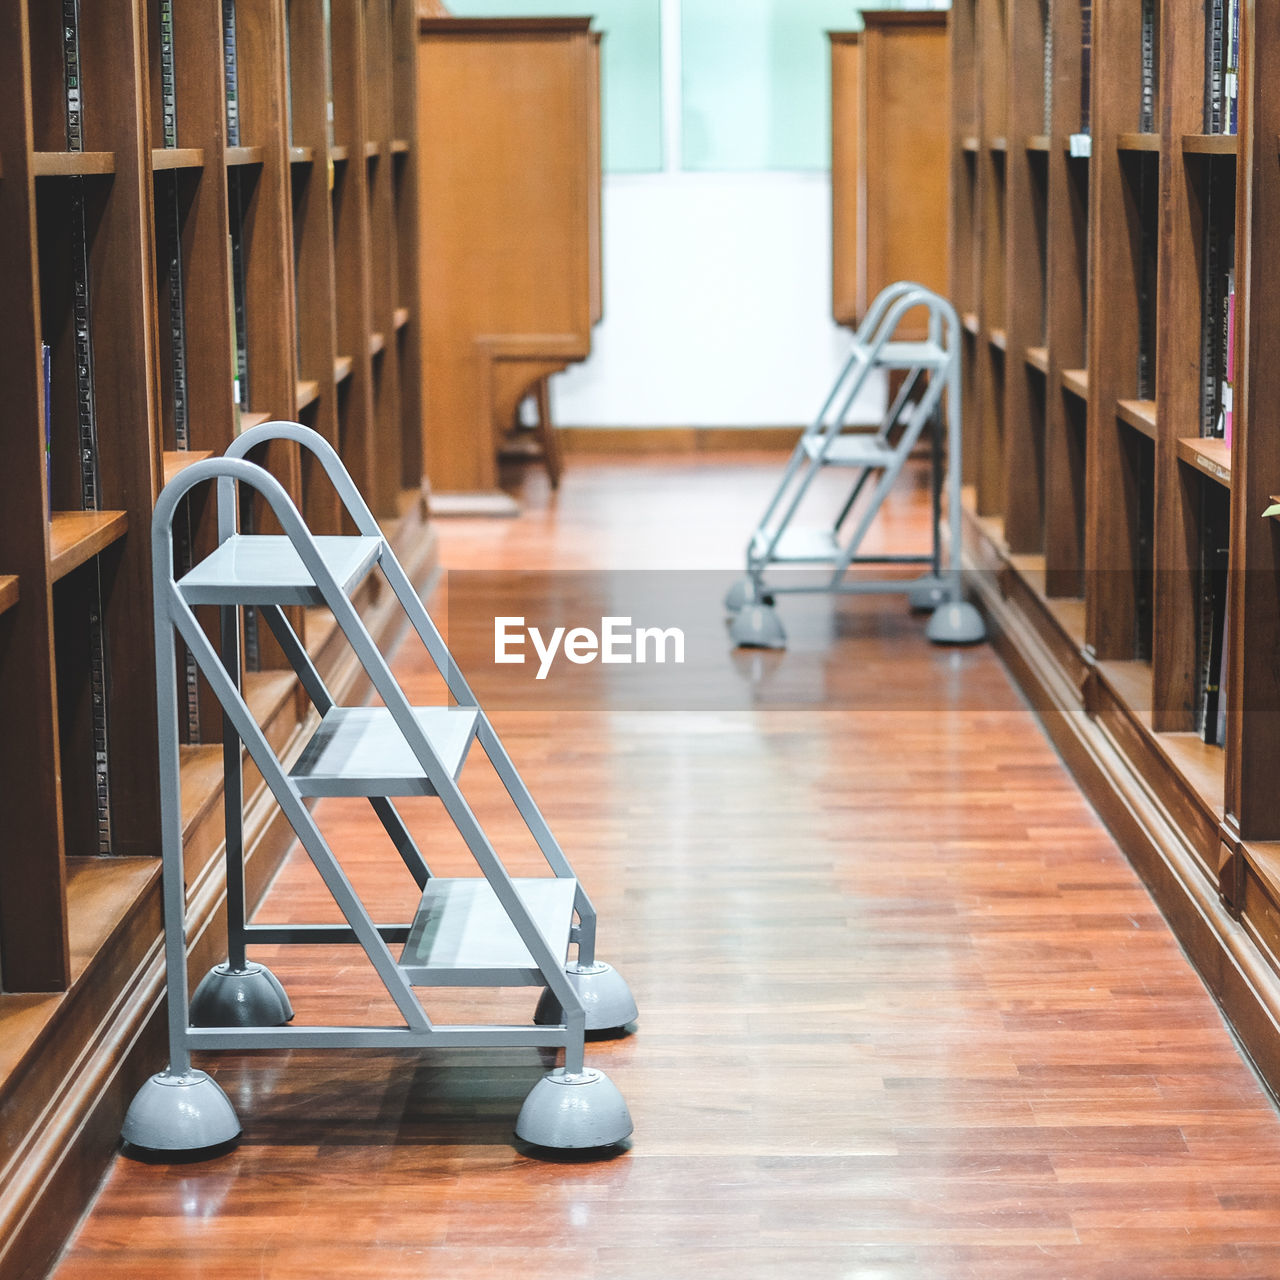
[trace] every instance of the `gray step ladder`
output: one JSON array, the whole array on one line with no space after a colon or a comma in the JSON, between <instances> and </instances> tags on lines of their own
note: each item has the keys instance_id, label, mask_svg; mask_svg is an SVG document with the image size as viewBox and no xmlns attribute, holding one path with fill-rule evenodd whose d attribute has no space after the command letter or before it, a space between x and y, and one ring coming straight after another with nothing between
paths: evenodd
<instances>
[{"instance_id":1,"label":"gray step ladder","mask_svg":"<svg viewBox=\"0 0 1280 1280\"><path fill-rule=\"evenodd\" d=\"M852 350L814 421L802 432L778 486L748 543L745 575L725 596L733 642L742 647L785 648L786 635L775 605L777 595L807 593L906 593L913 608L934 610L926 632L935 643L973 643L985 636L979 612L963 599L960 564L961 514L960 485L961 430L960 325L951 303L926 287L904 280L886 288L876 297L854 336ZM932 456L932 548L928 555L862 554L865 537L913 450L927 438ZM873 372L900 371L904 379L875 431L847 431L851 409ZM834 520L816 526L797 523L816 477L830 467L852 472L851 486ZM926 575L905 579L869 579L850 572L860 567L928 565ZM896 335L908 314L923 309L927 315L927 335L924 341L902 341ZM950 527L945 556L942 535L944 455ZM778 567L830 570L817 575L769 575ZM858 499L870 488L870 495L853 518ZM947 426L945 450L942 431L944 415Z\"/></svg>"},{"instance_id":2,"label":"gray step ladder","mask_svg":"<svg viewBox=\"0 0 1280 1280\"><path fill-rule=\"evenodd\" d=\"M223 456L185 468L160 494L151 525L161 781L169 1065L140 1088L126 1116L122 1137L136 1149L175 1153L219 1149L237 1138L241 1126L228 1098L208 1074L192 1067L191 1051L306 1048L545 1047L564 1050L564 1065L541 1078L524 1101L514 1132L534 1147L581 1149L617 1145L633 1131L626 1104L607 1076L584 1065L586 1032L623 1028L638 1016L632 994L616 971L595 959L596 911L415 590L339 458L322 436L298 423L268 423L241 434ZM224 712L228 956L188 996L175 631L188 648ZM242 747L260 772L345 918L345 924L251 924L245 912ZM389 1026L294 1026L291 1002L275 975L246 955L252 945L359 945L395 1004L403 1023ZM404 923L376 923L310 813L313 801L331 797L366 797L414 884ZM247 607L267 623L315 709L313 734L287 769L250 712L241 688L240 634ZM375 571L388 584L449 690L449 705L412 707L351 601L352 592ZM463 795L458 780L476 745L485 753L545 859L548 875L513 878ZM278 480L246 457L253 448L287 440L311 451L335 488L357 533L346 537L314 537ZM338 706L283 611L297 605L326 607L353 648L382 706ZM529 1025L433 1024L416 991L423 987L541 987L542 995ZM436 877L401 819L396 799L436 796L463 838L477 868L474 876ZM173 519L193 489L211 482L217 489L218 547L180 579L174 576ZM264 498L283 534L244 533L249 490ZM220 617L220 647L216 649L192 610L215 605Z\"/></svg>"}]
</instances>

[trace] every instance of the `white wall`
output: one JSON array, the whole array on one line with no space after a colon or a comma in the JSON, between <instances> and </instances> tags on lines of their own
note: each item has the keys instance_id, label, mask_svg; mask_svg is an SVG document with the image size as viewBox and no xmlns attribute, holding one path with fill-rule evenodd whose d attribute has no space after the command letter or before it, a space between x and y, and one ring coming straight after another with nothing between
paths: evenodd
<instances>
[{"instance_id":1,"label":"white wall","mask_svg":"<svg viewBox=\"0 0 1280 1280\"><path fill-rule=\"evenodd\" d=\"M770 426L803 424L813 418L847 352L849 339L830 319L830 181L827 173L671 173L606 176L603 199L605 320L596 330L592 358L553 380L553 415L562 426ZM884 391L874 388L859 416L874 417Z\"/></svg>"}]
</instances>

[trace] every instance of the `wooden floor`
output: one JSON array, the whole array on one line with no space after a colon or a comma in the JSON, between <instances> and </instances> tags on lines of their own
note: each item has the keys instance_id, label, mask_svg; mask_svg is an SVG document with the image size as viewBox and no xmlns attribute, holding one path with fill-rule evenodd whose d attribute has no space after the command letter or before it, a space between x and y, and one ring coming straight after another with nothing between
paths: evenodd
<instances>
[{"instance_id":1,"label":"wooden floor","mask_svg":"<svg viewBox=\"0 0 1280 1280\"><path fill-rule=\"evenodd\" d=\"M629 1149L604 1162L541 1162L515 1146L509 1130L524 1094L547 1065L535 1051L206 1056L245 1123L239 1149L205 1164L160 1168L120 1158L56 1275L62 1280L165 1277L553 1278L808 1278L1272 1277L1280 1274L1280 1122L1147 895L1071 781L989 649L935 650L897 598L785 603L793 644L785 656L721 658L697 707L578 706L569 693L496 711L494 720L601 910L601 953L628 976L642 1009L635 1035L587 1047L628 1098L637 1130ZM575 462L555 503L534 480L521 519L442 523L444 565L491 570L669 569L673 586L734 565L746 531L780 464L744 458ZM385 1017L386 999L347 950L264 956L290 987L301 1022ZM328 802L323 821L370 900L403 902L404 877L357 804ZM262 913L277 920L325 911L316 877L295 856ZM920 539L926 503L919 491L896 502L885 526L897 546ZM458 855L425 802L416 826L446 863ZM430 1004L443 1017L474 1017L457 995ZM420 662L406 653L399 668L411 687L427 686ZM473 802L488 806L496 788L480 778ZM499 571L488 613L505 611ZM493 829L513 841L516 827L505 816Z\"/></svg>"}]
</instances>

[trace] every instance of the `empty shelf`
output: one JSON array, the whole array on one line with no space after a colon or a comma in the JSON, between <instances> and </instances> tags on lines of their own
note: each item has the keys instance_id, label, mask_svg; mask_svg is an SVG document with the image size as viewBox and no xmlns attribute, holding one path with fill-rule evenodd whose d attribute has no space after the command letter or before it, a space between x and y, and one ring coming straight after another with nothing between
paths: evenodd
<instances>
[{"instance_id":1,"label":"empty shelf","mask_svg":"<svg viewBox=\"0 0 1280 1280\"><path fill-rule=\"evenodd\" d=\"M188 604L295 605L317 605L325 601L288 537L277 535L236 535L228 539L178 582L179 590ZM351 591L380 558L383 543L380 537L323 536L315 538L321 557L343 591Z\"/></svg>"},{"instance_id":2,"label":"empty shelf","mask_svg":"<svg viewBox=\"0 0 1280 1280\"><path fill-rule=\"evenodd\" d=\"M434 879L428 883L399 963L413 985L502 986L543 985L543 979L528 950L487 880L478 878ZM558 962L567 958L576 889L575 879L538 878L513 880L514 887Z\"/></svg>"},{"instance_id":3,"label":"empty shelf","mask_svg":"<svg viewBox=\"0 0 1280 1280\"><path fill-rule=\"evenodd\" d=\"M429 796L437 793L386 707L336 707L327 712L291 771L291 777L303 796ZM440 706L414 708L415 718L451 776L457 778L475 734L477 715L475 708Z\"/></svg>"},{"instance_id":4,"label":"empty shelf","mask_svg":"<svg viewBox=\"0 0 1280 1280\"><path fill-rule=\"evenodd\" d=\"M831 441L823 459L826 464L863 468L888 466L895 456L895 451L875 435L848 434L839 436ZM805 452L813 460L821 453L824 442L821 436L806 436L804 443Z\"/></svg>"}]
</instances>

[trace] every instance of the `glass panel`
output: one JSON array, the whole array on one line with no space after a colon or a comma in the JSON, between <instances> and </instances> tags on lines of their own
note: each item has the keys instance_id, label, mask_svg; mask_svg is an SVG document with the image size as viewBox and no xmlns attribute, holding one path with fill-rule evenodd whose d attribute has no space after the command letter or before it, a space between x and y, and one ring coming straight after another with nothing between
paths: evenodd
<instances>
[{"instance_id":1,"label":"glass panel","mask_svg":"<svg viewBox=\"0 0 1280 1280\"><path fill-rule=\"evenodd\" d=\"M683 0L683 112L682 131L684 168L692 170L822 170L830 165L830 70L827 31L861 28L860 5L851 0ZM927 7L921 3L906 5L889 1L876 8Z\"/></svg>"},{"instance_id":2,"label":"glass panel","mask_svg":"<svg viewBox=\"0 0 1280 1280\"><path fill-rule=\"evenodd\" d=\"M661 77L661 23L660 0L449 0L450 11L458 17L531 16L593 16L595 29L604 33L602 48L602 118L604 163L607 172L657 172L663 168Z\"/></svg>"}]
</instances>

